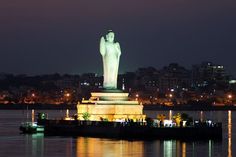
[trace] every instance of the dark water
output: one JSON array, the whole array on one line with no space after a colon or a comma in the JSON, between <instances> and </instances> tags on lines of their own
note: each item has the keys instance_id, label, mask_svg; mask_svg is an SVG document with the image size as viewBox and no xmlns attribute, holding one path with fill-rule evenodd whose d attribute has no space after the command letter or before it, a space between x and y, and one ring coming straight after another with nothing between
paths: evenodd
<instances>
[{"instance_id":1,"label":"dark water","mask_svg":"<svg viewBox=\"0 0 236 157\"><path fill-rule=\"evenodd\" d=\"M202 112L198 111L194 112L185 112L197 119L203 118L206 119L212 119L218 122L223 122L223 137L222 141L215 141L211 140L201 141L191 141L169 140L138 141L119 140L100 138L91 138L79 137L75 138L69 137L46 137L42 134L24 135L20 134L18 127L21 122L26 120L26 111L18 110L0 110L0 157L67 157L119 157L123 156L144 157L158 157L162 156L169 157L230 157L236 155L236 135L234 132L236 128L236 111L220 111ZM50 118L60 117L64 115L66 111L57 111L42 111L48 113ZM158 113L164 113L167 115L171 112L159 111L146 111L145 113L149 116L155 118ZM172 111L173 115L178 112Z\"/></svg>"}]
</instances>

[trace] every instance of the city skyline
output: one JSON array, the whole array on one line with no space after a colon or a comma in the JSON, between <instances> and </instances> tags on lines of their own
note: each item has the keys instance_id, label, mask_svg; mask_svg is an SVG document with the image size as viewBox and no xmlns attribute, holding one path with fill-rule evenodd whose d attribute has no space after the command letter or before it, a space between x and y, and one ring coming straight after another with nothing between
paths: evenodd
<instances>
[{"instance_id":1,"label":"city skyline","mask_svg":"<svg viewBox=\"0 0 236 157\"><path fill-rule=\"evenodd\" d=\"M191 67L186 67L178 63L174 63L174 62L166 64L161 67L157 68L152 66L140 67L137 68L132 71L125 71L122 73L119 72L118 75L119 76L125 75L131 73L138 73L141 71L147 71L151 70L153 72L162 73L163 69L165 72L165 70L172 69L173 71L178 70L174 68L178 68L183 69L187 71L188 71L189 75L195 75L197 76L194 71L197 70L199 70L199 68L203 70L204 69L213 74L215 72L220 72L222 76L226 77L230 80L235 80L235 75L234 75L231 73L229 73L228 69L226 69L224 65L208 61L205 61L201 62L191 65ZM58 76L78 76L89 75L93 75L96 77L103 77L103 72L99 73L92 71L86 71L88 72L80 73L60 73L56 72L52 73L32 74L28 74L24 73L17 74L5 72L0 72L0 77L5 78L5 76L13 76L28 77L47 76L57 75Z\"/></svg>"},{"instance_id":2,"label":"city skyline","mask_svg":"<svg viewBox=\"0 0 236 157\"><path fill-rule=\"evenodd\" d=\"M99 39L107 30L111 29L116 33L116 37L120 42L122 49L120 68L119 73L124 73L128 71L133 71L140 67L152 66L156 68L160 68L170 63L175 62L188 68L192 65L204 61L210 61L224 65L230 74L236 75L234 68L236 64L233 59L236 49L235 45L236 41L235 21L236 15L236 3L230 0L223 1L203 1L183 1L177 2L172 0L167 2L161 2L151 1L147 2L141 1L130 1L125 3L104 1L94 2L68 2L64 1L34 2L24 0L20 2L3 2L0 7L0 19L2 23L0 31L0 53L2 57L0 59L0 72L36 75L40 74L61 73L78 74L88 72L102 73L102 60L99 53Z\"/></svg>"}]
</instances>

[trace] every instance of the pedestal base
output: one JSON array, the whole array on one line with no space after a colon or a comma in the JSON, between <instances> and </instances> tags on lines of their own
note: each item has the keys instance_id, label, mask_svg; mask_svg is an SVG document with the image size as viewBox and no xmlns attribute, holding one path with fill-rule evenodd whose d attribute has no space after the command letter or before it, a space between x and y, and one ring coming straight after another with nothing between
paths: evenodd
<instances>
[{"instance_id":1,"label":"pedestal base","mask_svg":"<svg viewBox=\"0 0 236 157\"><path fill-rule=\"evenodd\" d=\"M128 93L108 93L99 92L95 92L91 93L92 97L88 100L83 100L81 104L78 103L77 108L77 113L79 121L84 119L83 117L85 113L89 113L89 120L93 120L97 121L107 119L105 120L112 121L117 121L131 119L135 121L140 121L144 120L146 116L144 115L143 114L143 105L139 104L139 102L137 101L129 101L128 98Z\"/></svg>"}]
</instances>

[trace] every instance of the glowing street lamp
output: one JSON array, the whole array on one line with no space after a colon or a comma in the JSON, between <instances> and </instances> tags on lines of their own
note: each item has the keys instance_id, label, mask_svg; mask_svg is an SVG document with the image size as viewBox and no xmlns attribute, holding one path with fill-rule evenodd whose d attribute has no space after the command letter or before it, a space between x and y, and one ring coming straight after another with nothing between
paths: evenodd
<instances>
[{"instance_id":1,"label":"glowing street lamp","mask_svg":"<svg viewBox=\"0 0 236 157\"><path fill-rule=\"evenodd\" d=\"M35 103L36 94L34 93L32 93L30 99L30 103Z\"/></svg>"},{"instance_id":2,"label":"glowing street lamp","mask_svg":"<svg viewBox=\"0 0 236 157\"><path fill-rule=\"evenodd\" d=\"M227 97L229 98L227 99L232 99L232 95L230 94L229 93Z\"/></svg>"},{"instance_id":3,"label":"glowing street lamp","mask_svg":"<svg viewBox=\"0 0 236 157\"><path fill-rule=\"evenodd\" d=\"M227 100L230 105L232 102L232 98L233 98L232 94L228 94L227 96L228 100Z\"/></svg>"},{"instance_id":4,"label":"glowing street lamp","mask_svg":"<svg viewBox=\"0 0 236 157\"><path fill-rule=\"evenodd\" d=\"M71 94L67 92L64 94L64 99L63 97L64 101L69 102L71 98Z\"/></svg>"}]
</instances>

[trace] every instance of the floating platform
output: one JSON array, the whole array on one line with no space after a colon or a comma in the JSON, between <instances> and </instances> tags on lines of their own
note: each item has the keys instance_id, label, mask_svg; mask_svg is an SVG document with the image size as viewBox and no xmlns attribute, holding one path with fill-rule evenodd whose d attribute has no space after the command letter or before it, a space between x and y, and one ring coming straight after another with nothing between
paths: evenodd
<instances>
[{"instance_id":1,"label":"floating platform","mask_svg":"<svg viewBox=\"0 0 236 157\"><path fill-rule=\"evenodd\" d=\"M46 120L39 120L38 123L44 126L44 132L46 135L67 136L76 136L99 137L109 138L132 139L190 139L202 140L209 139L222 139L222 127L221 123L213 123L209 125L205 123L199 123L191 126L181 127L163 127L165 126L159 127L149 125L145 122L116 122L92 121L70 120L50 120L44 119Z\"/></svg>"}]
</instances>

